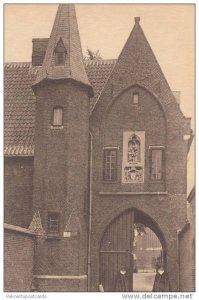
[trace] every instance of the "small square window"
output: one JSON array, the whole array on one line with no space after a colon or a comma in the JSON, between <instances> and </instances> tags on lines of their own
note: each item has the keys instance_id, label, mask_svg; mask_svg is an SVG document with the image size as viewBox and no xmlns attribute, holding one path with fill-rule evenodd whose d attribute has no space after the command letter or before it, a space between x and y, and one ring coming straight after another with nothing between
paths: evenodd
<instances>
[{"instance_id":1,"label":"small square window","mask_svg":"<svg viewBox=\"0 0 199 300\"><path fill-rule=\"evenodd\" d=\"M49 212L48 215L48 233L51 234L59 234L60 218L60 214L56 212Z\"/></svg>"}]
</instances>

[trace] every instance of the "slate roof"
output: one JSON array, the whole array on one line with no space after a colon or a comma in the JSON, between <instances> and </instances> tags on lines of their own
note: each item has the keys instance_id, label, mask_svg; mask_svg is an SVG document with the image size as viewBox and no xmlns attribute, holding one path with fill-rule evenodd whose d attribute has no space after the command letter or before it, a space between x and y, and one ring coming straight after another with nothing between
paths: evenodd
<instances>
[{"instance_id":1,"label":"slate roof","mask_svg":"<svg viewBox=\"0 0 199 300\"><path fill-rule=\"evenodd\" d=\"M34 66L30 63L25 63L18 62L16 63L6 63L4 67L4 94L5 98L4 105L4 153L8 156L30 156L34 155L34 138L35 116L35 107L36 99L31 87L35 81L38 71L42 67L38 66ZM85 67L89 81L93 87L94 93L94 97L90 99L90 112L92 110L117 60L103 60L97 61L85 62Z\"/></svg>"},{"instance_id":2,"label":"slate roof","mask_svg":"<svg viewBox=\"0 0 199 300\"><path fill-rule=\"evenodd\" d=\"M50 37L48 43L43 63L37 74L34 84L38 84L44 80L69 79L73 79L80 82L88 87L90 95L93 96L93 91L88 78L83 61L82 51L81 46L78 28L74 4L59 4L56 16ZM58 66L55 61L55 50L60 41L64 48L66 52L66 56L64 65Z\"/></svg>"}]
</instances>

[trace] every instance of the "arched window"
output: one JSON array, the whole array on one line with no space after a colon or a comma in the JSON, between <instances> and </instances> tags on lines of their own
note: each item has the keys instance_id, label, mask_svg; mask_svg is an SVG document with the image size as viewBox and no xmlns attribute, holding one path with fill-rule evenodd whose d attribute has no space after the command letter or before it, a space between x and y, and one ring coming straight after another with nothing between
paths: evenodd
<instances>
[{"instance_id":1,"label":"arched window","mask_svg":"<svg viewBox=\"0 0 199 300\"><path fill-rule=\"evenodd\" d=\"M61 107L55 107L53 110L53 126L62 126L63 124L63 108Z\"/></svg>"},{"instance_id":2,"label":"arched window","mask_svg":"<svg viewBox=\"0 0 199 300\"><path fill-rule=\"evenodd\" d=\"M62 39L60 39L55 49L55 65L58 66L64 65L65 63L66 56L67 52L63 43Z\"/></svg>"},{"instance_id":3,"label":"arched window","mask_svg":"<svg viewBox=\"0 0 199 300\"><path fill-rule=\"evenodd\" d=\"M128 144L128 163L135 163L140 162L140 140L138 136L134 134L130 137Z\"/></svg>"}]
</instances>

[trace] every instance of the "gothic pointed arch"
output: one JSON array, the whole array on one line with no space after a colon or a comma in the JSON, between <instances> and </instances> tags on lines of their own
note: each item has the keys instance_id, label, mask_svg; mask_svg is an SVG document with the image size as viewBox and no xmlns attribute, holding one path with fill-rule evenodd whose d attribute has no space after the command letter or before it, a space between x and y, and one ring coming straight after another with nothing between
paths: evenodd
<instances>
[{"instance_id":1,"label":"gothic pointed arch","mask_svg":"<svg viewBox=\"0 0 199 300\"><path fill-rule=\"evenodd\" d=\"M65 46L61 37L60 38L57 43L54 51L55 59L55 65L58 66L64 65L66 60L67 55L67 51Z\"/></svg>"}]
</instances>

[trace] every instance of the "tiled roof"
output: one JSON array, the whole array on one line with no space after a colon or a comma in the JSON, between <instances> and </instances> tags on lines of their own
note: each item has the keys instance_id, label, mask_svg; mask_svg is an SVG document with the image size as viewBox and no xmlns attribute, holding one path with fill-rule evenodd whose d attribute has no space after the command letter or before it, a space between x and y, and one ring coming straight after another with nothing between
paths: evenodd
<instances>
[{"instance_id":1,"label":"tiled roof","mask_svg":"<svg viewBox=\"0 0 199 300\"><path fill-rule=\"evenodd\" d=\"M88 75L89 81L90 81L94 91L94 97L90 99L90 108L92 112L92 110L107 80L117 60L115 59L105 60L93 61L85 62L85 68Z\"/></svg>"},{"instance_id":2,"label":"tiled roof","mask_svg":"<svg viewBox=\"0 0 199 300\"><path fill-rule=\"evenodd\" d=\"M30 63L9 63L5 65L4 72L4 95L5 99L4 112L4 135L5 155L33 155L34 143L34 133L35 111L35 97L33 92L31 88L32 83L35 78L35 74L31 72L31 68Z\"/></svg>"},{"instance_id":3,"label":"tiled roof","mask_svg":"<svg viewBox=\"0 0 199 300\"><path fill-rule=\"evenodd\" d=\"M11 156L24 155L34 155L34 138L35 116L35 107L36 99L31 87L35 80L37 74L40 67L33 67L31 63L6 63L4 67L4 94L5 98L4 113L5 116L4 121L4 147L5 155ZM100 60L102 61L85 62L85 68L90 82L94 90L94 96L90 101L90 107L91 111L98 98L100 93L112 70L117 60Z\"/></svg>"}]
</instances>

